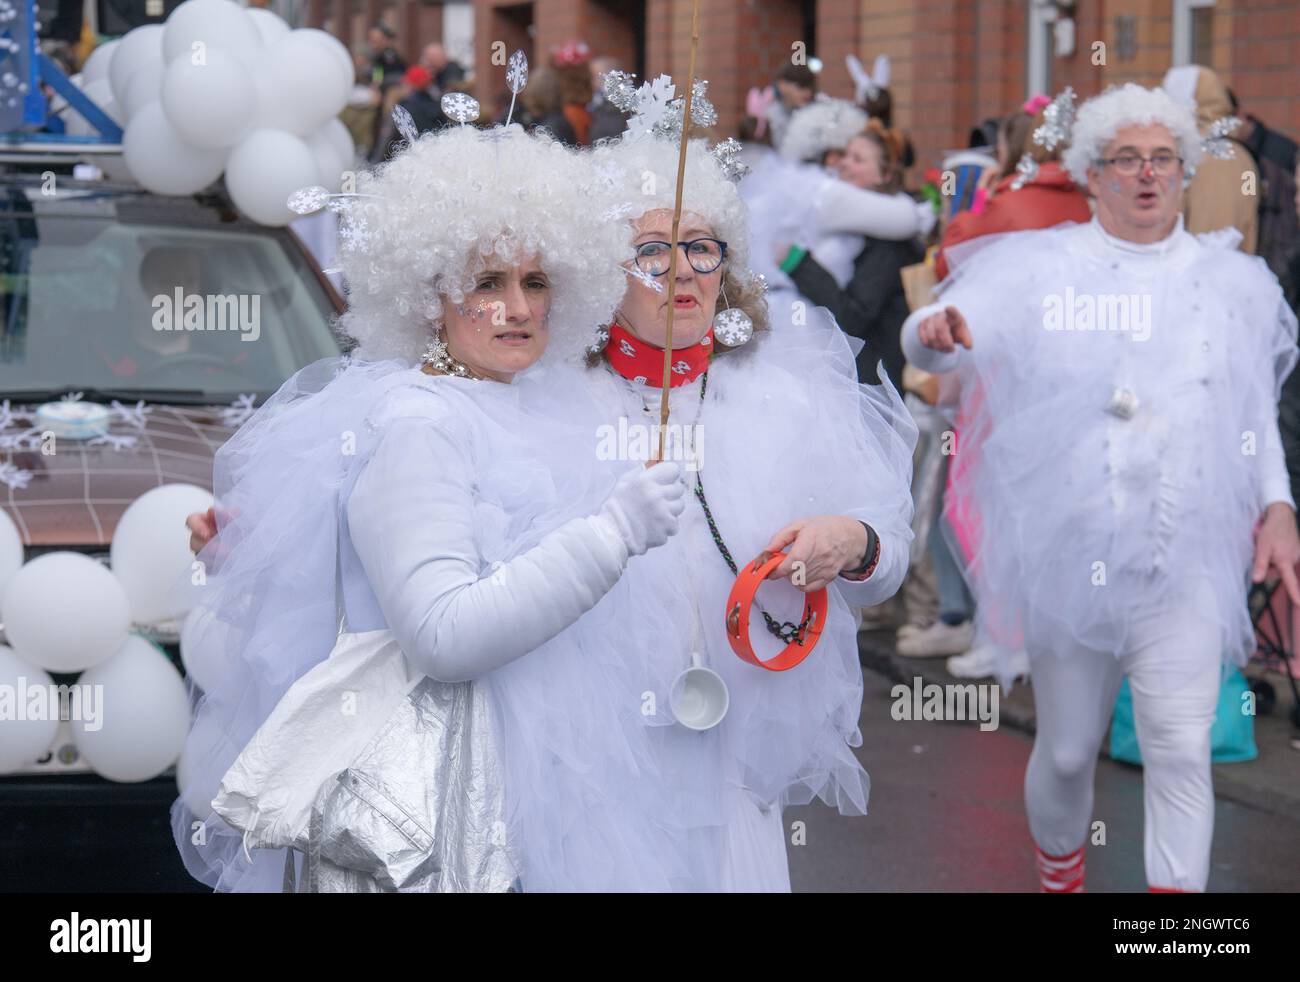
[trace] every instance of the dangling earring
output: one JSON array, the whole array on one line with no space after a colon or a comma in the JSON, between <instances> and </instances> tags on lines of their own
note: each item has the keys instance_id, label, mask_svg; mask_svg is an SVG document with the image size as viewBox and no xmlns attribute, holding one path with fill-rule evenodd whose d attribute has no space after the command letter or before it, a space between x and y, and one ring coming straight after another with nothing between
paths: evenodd
<instances>
[{"instance_id":1,"label":"dangling earring","mask_svg":"<svg viewBox=\"0 0 1300 982\"><path fill-rule=\"evenodd\" d=\"M442 324L437 324L420 360L427 374L440 374L468 378L479 378L470 369L450 355L443 333Z\"/></svg>"},{"instance_id":2,"label":"dangling earring","mask_svg":"<svg viewBox=\"0 0 1300 982\"><path fill-rule=\"evenodd\" d=\"M737 347L745 344L752 338L754 329L752 320L742 309L730 307L725 292L725 284L722 288L723 300L727 307L715 315L712 324L715 338L728 347Z\"/></svg>"}]
</instances>

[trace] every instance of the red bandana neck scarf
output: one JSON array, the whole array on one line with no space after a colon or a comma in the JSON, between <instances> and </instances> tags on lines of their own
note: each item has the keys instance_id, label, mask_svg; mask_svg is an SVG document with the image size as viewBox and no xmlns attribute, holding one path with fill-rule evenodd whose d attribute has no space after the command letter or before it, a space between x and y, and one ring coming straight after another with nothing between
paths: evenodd
<instances>
[{"instance_id":1,"label":"red bandana neck scarf","mask_svg":"<svg viewBox=\"0 0 1300 982\"><path fill-rule=\"evenodd\" d=\"M605 352L611 367L622 376L631 381L656 388L662 386L664 353L662 348L656 347L634 336L616 323L608 327L609 339ZM713 332L712 327L699 342L684 348L674 348L671 367L670 387L676 387L693 381L707 370L709 357L713 350Z\"/></svg>"}]
</instances>

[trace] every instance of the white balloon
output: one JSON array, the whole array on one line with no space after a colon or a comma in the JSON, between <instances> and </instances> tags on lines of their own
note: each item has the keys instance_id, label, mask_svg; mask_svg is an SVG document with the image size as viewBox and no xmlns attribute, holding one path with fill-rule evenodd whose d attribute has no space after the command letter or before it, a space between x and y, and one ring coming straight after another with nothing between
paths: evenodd
<instances>
[{"instance_id":1,"label":"white balloon","mask_svg":"<svg viewBox=\"0 0 1300 982\"><path fill-rule=\"evenodd\" d=\"M113 97L109 81L105 78L87 84L82 90L86 96L119 125L124 121L123 112ZM63 114L66 132L74 136L86 136L99 133L79 111L70 106Z\"/></svg>"},{"instance_id":2,"label":"white balloon","mask_svg":"<svg viewBox=\"0 0 1300 982\"><path fill-rule=\"evenodd\" d=\"M253 132L231 152L226 165L225 183L231 198L240 211L255 221L269 226L284 226L297 217L287 206L287 199L295 190L321 182L315 155L303 139L278 130L258 129Z\"/></svg>"},{"instance_id":3,"label":"white balloon","mask_svg":"<svg viewBox=\"0 0 1300 982\"><path fill-rule=\"evenodd\" d=\"M136 71L126 83L124 97L121 103L124 118L128 121L149 103L158 101L165 67L161 61L150 62Z\"/></svg>"},{"instance_id":4,"label":"white balloon","mask_svg":"<svg viewBox=\"0 0 1300 982\"><path fill-rule=\"evenodd\" d=\"M71 720L74 741L82 756L97 773L116 782L137 782L155 778L178 759L190 727L189 696L180 674L160 650L139 636L131 636L108 661L82 674L77 684L102 686L101 712L97 730L88 729L85 720Z\"/></svg>"},{"instance_id":5,"label":"white balloon","mask_svg":"<svg viewBox=\"0 0 1300 982\"><path fill-rule=\"evenodd\" d=\"M186 58L178 58L169 65L162 80L161 99L164 113L178 135L192 146L209 149L228 148L239 142L249 131L256 106L256 89L247 69L237 58L220 49L209 49L204 64L196 65Z\"/></svg>"},{"instance_id":6,"label":"white balloon","mask_svg":"<svg viewBox=\"0 0 1300 982\"><path fill-rule=\"evenodd\" d=\"M330 120L317 132L326 134L334 146L343 163L344 170L353 170L356 164L357 149L352 134L340 119L335 118Z\"/></svg>"},{"instance_id":7,"label":"white balloon","mask_svg":"<svg viewBox=\"0 0 1300 982\"><path fill-rule=\"evenodd\" d=\"M356 70L353 59L346 46L333 35L325 31L314 28L303 28L293 31L297 35L318 42L327 49L331 51L333 57L340 67L339 77L346 90L350 92L356 80Z\"/></svg>"},{"instance_id":8,"label":"white balloon","mask_svg":"<svg viewBox=\"0 0 1300 982\"><path fill-rule=\"evenodd\" d=\"M270 44L290 31L289 25L280 16L266 9L250 7L245 9L255 24L264 45Z\"/></svg>"},{"instance_id":9,"label":"white balloon","mask_svg":"<svg viewBox=\"0 0 1300 982\"><path fill-rule=\"evenodd\" d=\"M342 83L334 67L335 56L325 44L303 31L292 31L266 48L255 75L258 97L257 128L284 130L298 136L306 136L340 113L347 103L351 87Z\"/></svg>"},{"instance_id":10,"label":"white balloon","mask_svg":"<svg viewBox=\"0 0 1300 982\"><path fill-rule=\"evenodd\" d=\"M19 656L51 672L77 672L96 665L113 655L122 645L130 626L129 604L124 588L107 568L83 554L70 552L47 553L25 564L12 576L0 602L0 612L9 642Z\"/></svg>"},{"instance_id":11,"label":"white balloon","mask_svg":"<svg viewBox=\"0 0 1300 982\"><path fill-rule=\"evenodd\" d=\"M160 102L153 102L143 107L128 124L123 137L123 157L134 178L148 190L167 195L189 195L201 190L221 176L227 153L225 149L206 149L194 147L182 139L170 125Z\"/></svg>"},{"instance_id":12,"label":"white balloon","mask_svg":"<svg viewBox=\"0 0 1300 982\"><path fill-rule=\"evenodd\" d=\"M322 129L318 130L307 139L307 143L315 157L320 178L320 183L332 192L337 192L341 184L341 176L344 169L344 162L338 153L333 138Z\"/></svg>"},{"instance_id":13,"label":"white balloon","mask_svg":"<svg viewBox=\"0 0 1300 982\"><path fill-rule=\"evenodd\" d=\"M213 503L213 496L203 488L187 484L168 484L150 490L133 501L120 518L110 546L111 569L125 589L133 619L137 624L150 624L181 617L193 604L196 597L188 578L195 558L189 549L189 532L184 523L188 514L206 511Z\"/></svg>"},{"instance_id":14,"label":"white balloon","mask_svg":"<svg viewBox=\"0 0 1300 982\"><path fill-rule=\"evenodd\" d=\"M180 637L180 655L186 674L192 682L205 692L212 692L230 672L233 650L229 640L228 626L208 607L197 607L189 612L181 628Z\"/></svg>"},{"instance_id":15,"label":"white balloon","mask_svg":"<svg viewBox=\"0 0 1300 982\"><path fill-rule=\"evenodd\" d=\"M3 596L4 589L23 563L24 551L22 539L17 527L7 513L0 509L0 597Z\"/></svg>"},{"instance_id":16,"label":"white balloon","mask_svg":"<svg viewBox=\"0 0 1300 982\"><path fill-rule=\"evenodd\" d=\"M153 24L135 28L122 37L108 65L108 77L114 99L120 104L124 102L126 94L126 85L134 73L151 62L162 61L163 25Z\"/></svg>"},{"instance_id":17,"label":"white balloon","mask_svg":"<svg viewBox=\"0 0 1300 982\"><path fill-rule=\"evenodd\" d=\"M174 9L164 25L161 43L163 60L169 65L180 56L195 59L210 53L213 49L224 49L250 66L256 61L262 47L262 37L255 22L243 7L231 0L187 0Z\"/></svg>"},{"instance_id":18,"label":"white balloon","mask_svg":"<svg viewBox=\"0 0 1300 982\"><path fill-rule=\"evenodd\" d=\"M35 762L48 751L55 739L58 728L58 707L50 707L48 697L39 712L35 712L30 700L24 697L24 689L28 693L39 688L42 693L48 693L54 682L45 671L20 659L9 646L0 645L0 693L12 693L13 702L7 709L12 711L0 712L0 774L13 771ZM0 694L0 706L5 701L5 695ZM49 718L30 718L40 714Z\"/></svg>"},{"instance_id":19,"label":"white balloon","mask_svg":"<svg viewBox=\"0 0 1300 982\"><path fill-rule=\"evenodd\" d=\"M118 39L97 46L88 57L82 67L80 85L84 87L88 83L108 76L110 65L116 49L120 43Z\"/></svg>"}]
</instances>

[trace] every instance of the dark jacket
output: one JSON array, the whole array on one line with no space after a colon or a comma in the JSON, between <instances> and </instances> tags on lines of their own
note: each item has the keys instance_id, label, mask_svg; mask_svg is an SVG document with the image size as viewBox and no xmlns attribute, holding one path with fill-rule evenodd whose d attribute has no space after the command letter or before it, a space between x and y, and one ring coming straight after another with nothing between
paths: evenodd
<instances>
[{"instance_id":1,"label":"dark jacket","mask_svg":"<svg viewBox=\"0 0 1300 982\"><path fill-rule=\"evenodd\" d=\"M605 98L594 100L590 108L591 122L588 136L590 144L594 144L602 139L613 138L623 133L626 128L627 121L623 113Z\"/></svg>"},{"instance_id":2,"label":"dark jacket","mask_svg":"<svg viewBox=\"0 0 1300 982\"><path fill-rule=\"evenodd\" d=\"M1284 380L1278 410L1278 420L1293 497L1300 502L1300 366ZM1300 244L1296 245L1289 257L1290 283L1287 289L1287 302L1300 317Z\"/></svg>"},{"instance_id":3,"label":"dark jacket","mask_svg":"<svg viewBox=\"0 0 1300 982\"><path fill-rule=\"evenodd\" d=\"M920 262L924 253L915 241L885 241L868 237L855 261L853 274L844 290L840 290L833 276L809 254L803 258L790 276L799 291L813 303L828 309L845 332L866 342L857 359L859 381L878 385L876 366L882 359L891 382L901 392L904 359L900 339L901 328L909 313L900 273L901 268Z\"/></svg>"},{"instance_id":4,"label":"dark jacket","mask_svg":"<svg viewBox=\"0 0 1300 982\"><path fill-rule=\"evenodd\" d=\"M422 134L448 125L449 121L441 109L440 102L429 89L415 91L398 104L410 113L418 132ZM379 163L390 159L398 146L404 139L397 130L394 121L390 118L382 121L375 148L370 157L370 163Z\"/></svg>"}]
</instances>

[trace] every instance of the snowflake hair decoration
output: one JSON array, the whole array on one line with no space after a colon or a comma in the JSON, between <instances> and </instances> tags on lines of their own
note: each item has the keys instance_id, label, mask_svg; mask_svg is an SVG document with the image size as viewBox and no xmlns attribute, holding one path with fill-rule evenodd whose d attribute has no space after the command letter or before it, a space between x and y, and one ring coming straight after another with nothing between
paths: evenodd
<instances>
[{"instance_id":1,"label":"snowflake hair decoration","mask_svg":"<svg viewBox=\"0 0 1300 982\"><path fill-rule=\"evenodd\" d=\"M1235 116L1226 116L1214 121L1201 141L1201 149L1205 155L1219 159L1232 159L1235 155L1235 150L1229 137L1241 124L1241 120Z\"/></svg>"},{"instance_id":2,"label":"snowflake hair decoration","mask_svg":"<svg viewBox=\"0 0 1300 982\"><path fill-rule=\"evenodd\" d=\"M1015 169L1016 175L1010 185L1010 190L1019 190L1036 178L1039 172L1039 164L1030 153L1025 153L1020 158Z\"/></svg>"},{"instance_id":3,"label":"snowflake hair decoration","mask_svg":"<svg viewBox=\"0 0 1300 982\"><path fill-rule=\"evenodd\" d=\"M807 162L820 164L827 151L844 149L852 138L862 133L867 127L869 118L866 112L847 100L835 99L822 95L793 113L781 140L779 151L782 157L792 162Z\"/></svg>"},{"instance_id":4,"label":"snowflake hair decoration","mask_svg":"<svg viewBox=\"0 0 1300 982\"><path fill-rule=\"evenodd\" d=\"M1050 152L1066 145L1069 141L1076 114L1076 96L1072 87L1067 86L1043 111L1044 122L1033 131L1032 138L1033 142Z\"/></svg>"},{"instance_id":5,"label":"snowflake hair decoration","mask_svg":"<svg viewBox=\"0 0 1300 982\"><path fill-rule=\"evenodd\" d=\"M620 71L612 71L603 76L606 98L620 111L630 114L627 124L627 135L633 138L649 136L676 140L680 138L685 108L685 97L675 97L676 87L669 75L660 75L636 88L633 75ZM707 80L695 80L692 91L691 125L707 128L717 124L717 111L707 97Z\"/></svg>"}]
</instances>

